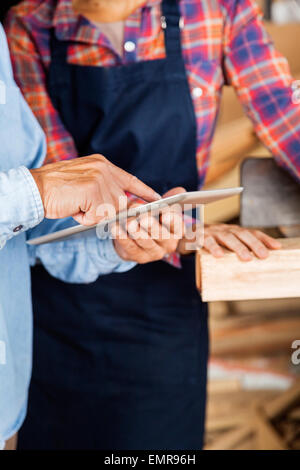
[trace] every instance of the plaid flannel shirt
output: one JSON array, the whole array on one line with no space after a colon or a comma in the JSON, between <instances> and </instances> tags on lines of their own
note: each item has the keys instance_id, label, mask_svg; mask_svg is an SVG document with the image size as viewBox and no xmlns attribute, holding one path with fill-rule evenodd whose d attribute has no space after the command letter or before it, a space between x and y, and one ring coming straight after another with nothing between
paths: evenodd
<instances>
[{"instance_id":1,"label":"plaid flannel shirt","mask_svg":"<svg viewBox=\"0 0 300 470\"><path fill-rule=\"evenodd\" d=\"M276 50L263 25L261 12L254 0L180 0L183 27L181 31L183 55L197 122L197 151L196 155L199 178L199 188L203 185L209 161L209 155L217 117L224 78L234 87L246 113L252 121L257 135L274 156L278 163L300 180L300 106L293 98L293 82L287 62ZM105 35L92 23L72 10L72 0L25 0L10 11L6 21L6 27L16 81L47 135L48 150L46 163L77 157L77 152L73 139L64 126L47 93L47 73L51 60L49 44L50 29L54 27L58 39L69 41L68 62L72 64L109 67L136 61L154 60L165 57L164 33L162 26L161 0L149 0L126 20L124 43L131 41L137 45L134 51L126 52L126 47L122 57L115 51Z\"/></svg>"}]
</instances>

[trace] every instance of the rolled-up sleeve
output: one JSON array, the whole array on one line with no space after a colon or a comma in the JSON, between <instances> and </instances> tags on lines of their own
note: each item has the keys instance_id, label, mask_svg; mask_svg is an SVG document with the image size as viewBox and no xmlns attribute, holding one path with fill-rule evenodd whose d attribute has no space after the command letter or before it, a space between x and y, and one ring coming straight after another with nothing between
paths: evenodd
<instances>
[{"instance_id":1,"label":"rolled-up sleeve","mask_svg":"<svg viewBox=\"0 0 300 470\"><path fill-rule=\"evenodd\" d=\"M29 171L26 167L21 167L0 173L0 248L2 248L9 239L16 235L33 227L41 222L44 216L44 211L42 201L37 187Z\"/></svg>"},{"instance_id":2,"label":"rolled-up sleeve","mask_svg":"<svg viewBox=\"0 0 300 470\"><path fill-rule=\"evenodd\" d=\"M126 272L134 267L136 263L122 260L115 250L113 240L108 237L104 239L99 239L94 231L79 234L68 240L36 246L29 245L30 259L31 265L34 265L38 259L51 275L63 281L73 283L87 283L94 282L99 276L109 274L113 272L117 273ZM72 218L52 221L46 219L38 226L28 232L26 236L30 239L78 224Z\"/></svg>"}]
</instances>

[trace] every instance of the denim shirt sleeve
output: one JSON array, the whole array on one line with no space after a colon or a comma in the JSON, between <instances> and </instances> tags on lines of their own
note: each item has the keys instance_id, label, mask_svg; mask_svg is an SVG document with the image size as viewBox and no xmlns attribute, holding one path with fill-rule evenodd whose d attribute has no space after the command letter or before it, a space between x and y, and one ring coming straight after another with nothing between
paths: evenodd
<instances>
[{"instance_id":1,"label":"denim shirt sleeve","mask_svg":"<svg viewBox=\"0 0 300 470\"><path fill-rule=\"evenodd\" d=\"M39 192L35 183L28 169L22 166L16 169L12 169L7 172L0 172L0 179L0 250L5 245L6 241L16 235L33 227L42 221L44 214L43 206Z\"/></svg>"},{"instance_id":2,"label":"denim shirt sleeve","mask_svg":"<svg viewBox=\"0 0 300 470\"><path fill-rule=\"evenodd\" d=\"M14 81L8 49L4 31L0 23L0 250L5 245L6 241L24 231L38 224L44 217L43 205L36 185L27 167L41 166L44 159L46 150L45 136L24 98Z\"/></svg>"},{"instance_id":3,"label":"denim shirt sleeve","mask_svg":"<svg viewBox=\"0 0 300 470\"><path fill-rule=\"evenodd\" d=\"M35 182L27 168L36 168L43 164L46 152L46 140L43 132L32 112L14 81L7 44L3 29L0 23L0 174L0 250L10 238L35 226L43 219L44 213L42 201ZM94 235L38 247L30 248L30 256L32 265L38 257L52 275L69 282L90 282L95 280L99 275L108 273L125 271L133 267L134 263L126 262L120 259L116 252L110 239L100 240ZM28 237L37 236L69 226L75 223L72 219L57 221L47 219L28 233Z\"/></svg>"},{"instance_id":4,"label":"denim shirt sleeve","mask_svg":"<svg viewBox=\"0 0 300 470\"><path fill-rule=\"evenodd\" d=\"M124 272L133 268L137 263L122 260L118 255L110 238L98 239L94 231L79 234L68 240L36 246L29 245L30 261L31 265L35 265L37 259L40 261L51 275L63 281L73 283L87 283L94 282L99 276L115 272ZM29 231L27 235L29 239L36 237L72 226L76 225L76 222L70 218L52 221L54 220L45 219L40 225Z\"/></svg>"}]
</instances>

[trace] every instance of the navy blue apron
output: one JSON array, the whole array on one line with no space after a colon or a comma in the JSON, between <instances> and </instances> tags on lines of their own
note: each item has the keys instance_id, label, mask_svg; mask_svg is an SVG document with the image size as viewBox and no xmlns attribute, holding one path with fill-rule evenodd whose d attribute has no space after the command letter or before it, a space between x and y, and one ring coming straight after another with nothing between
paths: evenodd
<instances>
[{"instance_id":1,"label":"navy blue apron","mask_svg":"<svg viewBox=\"0 0 300 470\"><path fill-rule=\"evenodd\" d=\"M162 261L138 266L126 273L105 275L90 285L64 283L50 276L41 265L32 269L32 286L35 324L33 377L30 392L28 416L19 438L19 448L52 449L201 449L203 441L208 348L207 311L195 288L194 255L182 258L182 269L177 269ZM102 153L115 164L134 174L161 193L180 185L189 190L197 190L196 145L196 122L182 54L179 23L180 15L177 0L164 0L162 6L167 25L165 32L166 58L107 68L66 64L68 43L52 38L52 60L49 78L49 93L65 125L73 137L80 155Z\"/></svg>"}]
</instances>

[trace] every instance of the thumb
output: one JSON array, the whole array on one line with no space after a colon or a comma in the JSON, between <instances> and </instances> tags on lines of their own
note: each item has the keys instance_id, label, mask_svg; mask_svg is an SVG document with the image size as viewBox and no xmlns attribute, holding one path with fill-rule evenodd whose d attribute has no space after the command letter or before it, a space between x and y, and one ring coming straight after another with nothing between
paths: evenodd
<instances>
[{"instance_id":1,"label":"thumb","mask_svg":"<svg viewBox=\"0 0 300 470\"><path fill-rule=\"evenodd\" d=\"M73 215L73 219L80 224L86 226L90 226L98 224L103 218L104 217L101 218L97 217L95 213L91 211L87 211L89 212L80 212L75 215Z\"/></svg>"},{"instance_id":2,"label":"thumb","mask_svg":"<svg viewBox=\"0 0 300 470\"><path fill-rule=\"evenodd\" d=\"M173 188L167 192L163 195L163 198L169 197L179 194L184 193L187 191L182 187L177 187Z\"/></svg>"}]
</instances>

